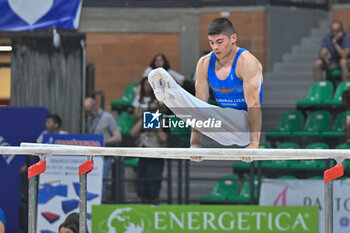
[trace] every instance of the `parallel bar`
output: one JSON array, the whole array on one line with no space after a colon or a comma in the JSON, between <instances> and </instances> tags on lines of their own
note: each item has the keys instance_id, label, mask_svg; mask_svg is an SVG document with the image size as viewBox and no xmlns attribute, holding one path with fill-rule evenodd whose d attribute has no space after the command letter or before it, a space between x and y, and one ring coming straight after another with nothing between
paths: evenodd
<instances>
[{"instance_id":1,"label":"parallel bar","mask_svg":"<svg viewBox=\"0 0 350 233\"><path fill-rule=\"evenodd\" d=\"M240 160L241 157L252 157L256 160L272 160L315 159L325 159L333 157L344 158L350 158L350 150L326 149L322 150L306 149L234 149L202 148L141 148L143 147L135 148L124 147L116 148L106 148L82 146L49 146L41 144L34 144L22 143L20 147L0 147L0 154L24 154L73 155L104 155L117 156L134 157L157 158L180 159L189 159L190 156L199 156L206 160Z\"/></svg>"}]
</instances>

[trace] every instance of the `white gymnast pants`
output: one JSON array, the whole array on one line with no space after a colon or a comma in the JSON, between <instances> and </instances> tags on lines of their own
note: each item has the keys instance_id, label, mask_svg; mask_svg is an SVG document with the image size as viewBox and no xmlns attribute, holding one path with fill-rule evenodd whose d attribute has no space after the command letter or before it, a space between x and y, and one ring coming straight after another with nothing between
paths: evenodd
<instances>
[{"instance_id":1,"label":"white gymnast pants","mask_svg":"<svg viewBox=\"0 0 350 233\"><path fill-rule=\"evenodd\" d=\"M224 146L229 146L233 145L244 146L250 144L250 132L247 112L243 110L238 110L231 108L223 108L209 104L197 98L189 93L176 83L166 70L162 68L158 68L150 72L148 79L153 89L155 95L158 100L162 102L175 114L184 121L192 123L190 125L203 134ZM201 122L206 122L209 127L205 127Z\"/></svg>"}]
</instances>

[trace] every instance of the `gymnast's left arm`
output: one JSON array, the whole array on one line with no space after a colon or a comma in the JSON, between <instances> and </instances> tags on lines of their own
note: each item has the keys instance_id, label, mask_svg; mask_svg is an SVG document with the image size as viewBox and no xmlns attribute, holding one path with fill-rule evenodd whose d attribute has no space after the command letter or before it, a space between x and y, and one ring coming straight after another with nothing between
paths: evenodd
<instances>
[{"instance_id":1,"label":"gymnast's left arm","mask_svg":"<svg viewBox=\"0 0 350 233\"><path fill-rule=\"evenodd\" d=\"M260 137L262 125L262 116L260 98L260 91L263 78L262 71L262 66L258 60L251 54L248 52L241 55L243 55L239 65L239 73L243 80L243 86L244 94L247 105L248 118L250 129L250 144L247 148L258 148L259 146Z\"/></svg>"}]
</instances>

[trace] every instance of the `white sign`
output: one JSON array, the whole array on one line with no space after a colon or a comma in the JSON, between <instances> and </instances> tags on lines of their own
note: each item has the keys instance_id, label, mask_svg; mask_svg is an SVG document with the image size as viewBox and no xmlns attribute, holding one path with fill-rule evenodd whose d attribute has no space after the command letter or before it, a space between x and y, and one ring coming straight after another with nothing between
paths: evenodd
<instances>
[{"instance_id":1,"label":"white sign","mask_svg":"<svg viewBox=\"0 0 350 233\"><path fill-rule=\"evenodd\" d=\"M264 179L262 181L260 198L259 203L260 205L287 206L317 206L319 209L319 233L325 233L325 185L323 180L286 180ZM333 224L335 233L350 233L350 180L346 181L335 180L334 183L334 202L333 206L334 212L334 222Z\"/></svg>"},{"instance_id":2,"label":"white sign","mask_svg":"<svg viewBox=\"0 0 350 233\"><path fill-rule=\"evenodd\" d=\"M39 197L38 201L37 232L48 231L58 232L59 225L64 222L65 218L70 214L74 212L79 212L79 176L78 171L79 165L83 164L88 158L85 156L50 156L46 158L47 166L47 170L40 177L40 184L38 190ZM91 229L91 211L92 205L96 205L101 204L102 176L103 174L103 158L99 156L94 156L94 170L87 175L87 202L88 224L88 228Z\"/></svg>"}]
</instances>

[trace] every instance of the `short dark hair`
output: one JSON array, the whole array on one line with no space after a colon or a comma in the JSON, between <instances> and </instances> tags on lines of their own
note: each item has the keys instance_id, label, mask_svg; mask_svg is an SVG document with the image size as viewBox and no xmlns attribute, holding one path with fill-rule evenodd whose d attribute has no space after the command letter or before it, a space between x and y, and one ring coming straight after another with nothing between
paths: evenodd
<instances>
[{"instance_id":1,"label":"short dark hair","mask_svg":"<svg viewBox=\"0 0 350 233\"><path fill-rule=\"evenodd\" d=\"M74 212L67 216L67 217L63 223L59 226L59 230L63 227L71 230L75 233L79 233L79 213L75 212ZM88 229L87 232L88 233Z\"/></svg>"},{"instance_id":2,"label":"short dark hair","mask_svg":"<svg viewBox=\"0 0 350 233\"><path fill-rule=\"evenodd\" d=\"M226 18L215 18L210 24L208 28L208 35L216 35L223 34L229 37L234 33L235 33L235 29L230 21Z\"/></svg>"},{"instance_id":3,"label":"short dark hair","mask_svg":"<svg viewBox=\"0 0 350 233\"><path fill-rule=\"evenodd\" d=\"M157 57L160 56L161 56L164 62L162 69L163 67L165 70L169 70L171 68L169 63L165 55L161 53L157 53L159 54L156 54L149 66L153 69L159 68L155 66L155 62Z\"/></svg>"},{"instance_id":4,"label":"short dark hair","mask_svg":"<svg viewBox=\"0 0 350 233\"><path fill-rule=\"evenodd\" d=\"M79 231L79 213L75 213L77 212L73 213L70 213L72 214L68 215L64 222L59 226L59 230L63 227L71 230L75 233L78 233Z\"/></svg>"},{"instance_id":5,"label":"short dark hair","mask_svg":"<svg viewBox=\"0 0 350 233\"><path fill-rule=\"evenodd\" d=\"M46 116L46 119L52 119L54 123L57 123L59 128L61 127L62 121L60 117L56 114L50 114Z\"/></svg>"},{"instance_id":6,"label":"short dark hair","mask_svg":"<svg viewBox=\"0 0 350 233\"><path fill-rule=\"evenodd\" d=\"M338 20L334 20L332 23L332 26L334 24L338 24L343 32L343 23L342 22Z\"/></svg>"}]
</instances>

